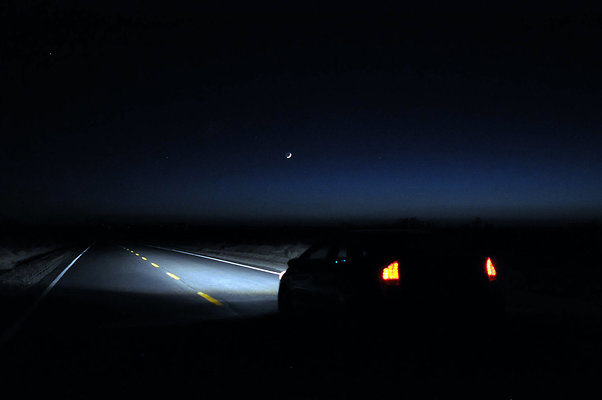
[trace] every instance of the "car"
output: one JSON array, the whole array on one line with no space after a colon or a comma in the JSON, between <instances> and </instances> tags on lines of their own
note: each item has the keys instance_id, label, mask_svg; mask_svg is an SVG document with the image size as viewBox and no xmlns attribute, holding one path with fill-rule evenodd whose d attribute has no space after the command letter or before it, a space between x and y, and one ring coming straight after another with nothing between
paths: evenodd
<instances>
[{"instance_id":1,"label":"car","mask_svg":"<svg viewBox=\"0 0 602 400\"><path fill-rule=\"evenodd\" d=\"M350 233L339 239L327 240L314 244L298 257L288 261L288 267L280 276L278 303L280 312L286 315L343 311L352 313L397 312L425 311L460 314L477 312L485 316L497 316L505 311L502 281L502 268L481 234L453 235L437 232L360 231Z\"/></svg>"}]
</instances>

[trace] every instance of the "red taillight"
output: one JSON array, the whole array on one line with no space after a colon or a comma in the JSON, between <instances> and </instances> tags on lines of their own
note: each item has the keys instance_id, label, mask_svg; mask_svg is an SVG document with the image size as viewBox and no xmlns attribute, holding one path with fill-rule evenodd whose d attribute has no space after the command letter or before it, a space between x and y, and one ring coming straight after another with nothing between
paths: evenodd
<instances>
[{"instance_id":1,"label":"red taillight","mask_svg":"<svg viewBox=\"0 0 602 400\"><path fill-rule=\"evenodd\" d=\"M489 281L493 281L496 280L497 274L497 272L491 258L488 257L486 261L486 266L485 264L486 271Z\"/></svg>"},{"instance_id":2,"label":"red taillight","mask_svg":"<svg viewBox=\"0 0 602 400\"><path fill-rule=\"evenodd\" d=\"M382 270L382 279L385 284L392 285L399 285L400 278L399 275L399 264L396 260Z\"/></svg>"}]
</instances>

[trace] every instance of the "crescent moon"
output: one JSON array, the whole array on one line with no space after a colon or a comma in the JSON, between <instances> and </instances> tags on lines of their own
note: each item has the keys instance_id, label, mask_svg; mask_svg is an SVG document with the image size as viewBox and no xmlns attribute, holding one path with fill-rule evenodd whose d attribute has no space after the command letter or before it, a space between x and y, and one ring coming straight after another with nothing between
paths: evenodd
<instances>
[{"instance_id":1,"label":"crescent moon","mask_svg":"<svg viewBox=\"0 0 602 400\"><path fill-rule=\"evenodd\" d=\"M292 153L291 152L288 152L288 154L287 152L285 156L288 160L289 159L292 157Z\"/></svg>"}]
</instances>

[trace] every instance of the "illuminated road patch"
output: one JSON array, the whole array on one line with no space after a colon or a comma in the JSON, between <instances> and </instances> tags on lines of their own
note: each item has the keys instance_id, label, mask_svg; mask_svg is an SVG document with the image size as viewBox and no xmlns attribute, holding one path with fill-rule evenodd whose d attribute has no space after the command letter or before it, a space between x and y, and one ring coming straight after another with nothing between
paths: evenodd
<instances>
[{"instance_id":1,"label":"illuminated road patch","mask_svg":"<svg viewBox=\"0 0 602 400\"><path fill-rule=\"evenodd\" d=\"M174 290L191 290L190 294L201 298L215 306L239 313L241 309L245 310L241 313L257 313L274 312L278 280L274 280L268 276L278 275L279 272L263 268L201 255L178 251L172 251L181 255L165 253L165 249L157 248L151 251L147 249L143 250L144 254L122 247L123 250L129 251L136 255L156 269L163 268L165 274L174 280L179 281L180 285L174 286ZM207 262L200 262L181 257L191 256L203 258ZM254 276L253 271L265 273ZM239 269L230 267L244 267ZM235 302L234 311L232 308Z\"/></svg>"}]
</instances>

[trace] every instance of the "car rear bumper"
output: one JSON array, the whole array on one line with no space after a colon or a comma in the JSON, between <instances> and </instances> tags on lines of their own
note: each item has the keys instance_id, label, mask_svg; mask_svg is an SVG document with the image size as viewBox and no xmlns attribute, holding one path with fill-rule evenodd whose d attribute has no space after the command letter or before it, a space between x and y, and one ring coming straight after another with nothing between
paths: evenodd
<instances>
[{"instance_id":1,"label":"car rear bumper","mask_svg":"<svg viewBox=\"0 0 602 400\"><path fill-rule=\"evenodd\" d=\"M471 314L478 315L504 313L505 303L502 287L495 282L487 284L468 286L451 286L445 290L421 287L411 291L403 287L387 287L381 288L379 306L384 309L396 309L408 312L424 312L444 314Z\"/></svg>"}]
</instances>

